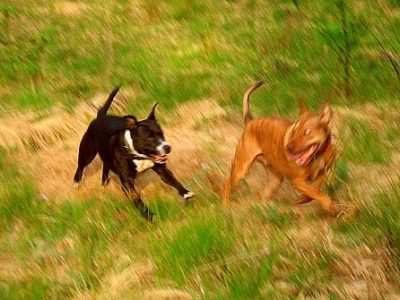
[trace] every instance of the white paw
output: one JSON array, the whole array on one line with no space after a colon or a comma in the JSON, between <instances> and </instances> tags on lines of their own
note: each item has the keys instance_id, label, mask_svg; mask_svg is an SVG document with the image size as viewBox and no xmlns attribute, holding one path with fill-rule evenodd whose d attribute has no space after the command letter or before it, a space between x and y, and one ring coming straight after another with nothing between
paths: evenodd
<instances>
[{"instance_id":1,"label":"white paw","mask_svg":"<svg viewBox=\"0 0 400 300\"><path fill-rule=\"evenodd\" d=\"M185 193L183 196L184 199L186 200L191 198L194 197L195 194L193 192L189 191L190 192Z\"/></svg>"}]
</instances>

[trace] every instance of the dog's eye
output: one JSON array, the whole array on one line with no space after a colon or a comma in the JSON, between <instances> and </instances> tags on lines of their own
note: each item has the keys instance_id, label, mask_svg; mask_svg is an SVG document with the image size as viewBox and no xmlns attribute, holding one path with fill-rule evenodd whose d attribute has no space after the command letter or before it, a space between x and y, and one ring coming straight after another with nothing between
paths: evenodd
<instances>
[{"instance_id":1,"label":"dog's eye","mask_svg":"<svg viewBox=\"0 0 400 300\"><path fill-rule=\"evenodd\" d=\"M311 129L308 128L304 130L304 135L306 135L306 136L310 134L311 130Z\"/></svg>"}]
</instances>

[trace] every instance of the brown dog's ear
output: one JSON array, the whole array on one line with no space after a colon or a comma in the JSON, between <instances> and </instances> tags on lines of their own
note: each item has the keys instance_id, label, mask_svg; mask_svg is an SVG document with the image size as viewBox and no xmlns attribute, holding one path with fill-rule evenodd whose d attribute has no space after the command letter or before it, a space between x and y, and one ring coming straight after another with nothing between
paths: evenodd
<instances>
[{"instance_id":1,"label":"brown dog's ear","mask_svg":"<svg viewBox=\"0 0 400 300\"><path fill-rule=\"evenodd\" d=\"M309 112L304 103L304 99L301 99L299 105L300 111L300 115L302 115Z\"/></svg>"},{"instance_id":2,"label":"brown dog's ear","mask_svg":"<svg viewBox=\"0 0 400 300\"><path fill-rule=\"evenodd\" d=\"M331 118L331 109L328 103L325 103L323 107L320 115L320 119L322 123L327 124L328 124Z\"/></svg>"}]
</instances>

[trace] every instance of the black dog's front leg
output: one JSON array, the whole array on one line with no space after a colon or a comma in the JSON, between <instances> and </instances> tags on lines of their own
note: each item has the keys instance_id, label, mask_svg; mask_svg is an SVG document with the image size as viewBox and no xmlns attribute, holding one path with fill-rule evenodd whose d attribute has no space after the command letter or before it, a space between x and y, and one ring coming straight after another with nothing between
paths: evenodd
<instances>
[{"instance_id":1,"label":"black dog's front leg","mask_svg":"<svg viewBox=\"0 0 400 300\"><path fill-rule=\"evenodd\" d=\"M165 164L155 164L152 169L156 172L165 183L173 187L178 191L180 196L182 196L186 201L194 196L194 193L190 191L183 187L183 186L175 177L172 172L167 168Z\"/></svg>"},{"instance_id":2,"label":"black dog's front leg","mask_svg":"<svg viewBox=\"0 0 400 300\"><path fill-rule=\"evenodd\" d=\"M133 200L133 203L138 210L140 211L141 215L151 222L154 220L154 215L148 208L144 203L141 198L139 193L135 190L133 183L130 181L126 182L123 182L122 185L124 191L128 198Z\"/></svg>"},{"instance_id":3,"label":"black dog's front leg","mask_svg":"<svg viewBox=\"0 0 400 300\"><path fill-rule=\"evenodd\" d=\"M126 175L119 175L122 185L122 189L129 199L132 199L135 206L146 219L151 222L155 219L153 214L144 203L141 198L139 193L136 190L134 186L134 181L133 177L130 177Z\"/></svg>"}]
</instances>

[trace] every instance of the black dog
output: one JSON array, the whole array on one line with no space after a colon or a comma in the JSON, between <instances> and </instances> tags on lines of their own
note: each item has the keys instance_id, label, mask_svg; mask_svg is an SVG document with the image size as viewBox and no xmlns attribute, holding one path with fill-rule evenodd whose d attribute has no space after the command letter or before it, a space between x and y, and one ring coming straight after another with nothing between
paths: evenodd
<instances>
[{"instance_id":1,"label":"black dog","mask_svg":"<svg viewBox=\"0 0 400 300\"><path fill-rule=\"evenodd\" d=\"M151 221L153 219L153 215L142 201L139 194L135 189L134 182L137 173L150 169L150 168L158 174L164 182L176 188L185 201L194 196L194 194L185 188L176 179L171 171L167 168L166 164L168 155L171 151L170 145L165 141L163 133L155 117L155 109L157 104L153 106L148 118L138 122L135 117L130 115L120 117L106 114L119 88L119 86L112 91L103 107L99 109L96 119L91 122L81 141L79 148L78 165L74 178L75 183L80 182L83 173L83 169L91 162L98 152L103 163L102 183L107 184L109 180L108 174L110 170L118 175L122 185L123 190L127 196L133 200L136 207L140 210L141 214Z\"/></svg>"}]
</instances>

